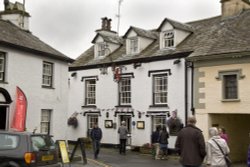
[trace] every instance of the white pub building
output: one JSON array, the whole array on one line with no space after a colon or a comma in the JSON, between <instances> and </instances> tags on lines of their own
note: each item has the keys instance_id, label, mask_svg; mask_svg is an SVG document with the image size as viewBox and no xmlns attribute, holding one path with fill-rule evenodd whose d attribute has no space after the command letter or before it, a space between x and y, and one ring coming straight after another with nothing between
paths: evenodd
<instances>
[{"instance_id":1,"label":"white pub building","mask_svg":"<svg viewBox=\"0 0 250 167\"><path fill-rule=\"evenodd\" d=\"M93 45L75 60L75 62L70 66L69 115L78 119L78 128L69 127L68 134L68 139L73 141L80 137L87 137L89 132L96 121L103 132L102 144L111 145L115 146L119 144L119 136L117 132L122 120L126 121L129 132L128 145L135 146L142 146L143 144L151 142L151 134L157 125L167 126L170 133L169 147L173 148L176 137L176 133L185 123L188 116L192 114L191 109L192 108L191 93L192 81L192 69L185 59L191 52L188 50L177 48L192 32L192 27L188 25L167 18L163 20L159 27L153 30L147 30L131 26L122 38L115 32L111 30L111 19L106 18L102 18L102 28L96 31L96 35L92 41Z\"/></svg>"}]
</instances>

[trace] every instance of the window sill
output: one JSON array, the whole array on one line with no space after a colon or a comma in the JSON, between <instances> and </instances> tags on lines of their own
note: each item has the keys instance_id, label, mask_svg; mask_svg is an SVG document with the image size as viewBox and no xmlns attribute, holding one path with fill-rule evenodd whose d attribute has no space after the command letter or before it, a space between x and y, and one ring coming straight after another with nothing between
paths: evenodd
<instances>
[{"instance_id":1,"label":"window sill","mask_svg":"<svg viewBox=\"0 0 250 167\"><path fill-rule=\"evenodd\" d=\"M132 108L132 106L130 105L118 105L114 107L118 108L121 107Z\"/></svg>"},{"instance_id":2,"label":"window sill","mask_svg":"<svg viewBox=\"0 0 250 167\"><path fill-rule=\"evenodd\" d=\"M156 104L148 106L151 108L162 107L168 107L166 108L170 107L166 104Z\"/></svg>"},{"instance_id":3,"label":"window sill","mask_svg":"<svg viewBox=\"0 0 250 167\"><path fill-rule=\"evenodd\" d=\"M49 89L56 89L50 86L46 86L42 85L42 88Z\"/></svg>"},{"instance_id":4,"label":"window sill","mask_svg":"<svg viewBox=\"0 0 250 167\"><path fill-rule=\"evenodd\" d=\"M80 106L83 108L97 108L96 105L82 105L84 106Z\"/></svg>"},{"instance_id":5,"label":"window sill","mask_svg":"<svg viewBox=\"0 0 250 167\"><path fill-rule=\"evenodd\" d=\"M222 99L221 102L240 102L242 100L238 99Z\"/></svg>"}]
</instances>

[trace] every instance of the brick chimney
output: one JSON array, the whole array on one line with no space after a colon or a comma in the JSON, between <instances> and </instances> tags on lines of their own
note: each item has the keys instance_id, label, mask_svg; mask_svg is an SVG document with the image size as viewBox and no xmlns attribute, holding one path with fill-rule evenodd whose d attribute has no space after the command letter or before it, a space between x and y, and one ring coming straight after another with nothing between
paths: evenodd
<instances>
[{"instance_id":1,"label":"brick chimney","mask_svg":"<svg viewBox=\"0 0 250 167\"><path fill-rule=\"evenodd\" d=\"M250 0L221 0L221 3L222 17L228 17L233 16L240 13L241 11L246 9L250 9Z\"/></svg>"},{"instance_id":2,"label":"brick chimney","mask_svg":"<svg viewBox=\"0 0 250 167\"><path fill-rule=\"evenodd\" d=\"M24 4L23 4L19 2L12 3L8 0L4 0L4 11L1 11L0 14L0 18L4 20L7 20L11 22L20 28L24 30L29 30L29 19L30 15L25 10Z\"/></svg>"}]
</instances>

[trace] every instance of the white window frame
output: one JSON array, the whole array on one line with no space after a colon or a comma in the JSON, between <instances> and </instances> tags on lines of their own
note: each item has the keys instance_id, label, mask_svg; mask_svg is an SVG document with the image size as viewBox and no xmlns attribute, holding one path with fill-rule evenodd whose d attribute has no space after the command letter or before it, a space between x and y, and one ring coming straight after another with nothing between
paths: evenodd
<instances>
[{"instance_id":1,"label":"white window frame","mask_svg":"<svg viewBox=\"0 0 250 167\"><path fill-rule=\"evenodd\" d=\"M129 53L132 54L138 53L139 46L138 48L139 44L139 40L138 37L132 37L134 38L130 38L129 41Z\"/></svg>"},{"instance_id":2,"label":"white window frame","mask_svg":"<svg viewBox=\"0 0 250 167\"><path fill-rule=\"evenodd\" d=\"M156 105L163 105L167 104L168 100L168 75L166 74L161 74L157 75L154 75L153 78L153 104Z\"/></svg>"},{"instance_id":3,"label":"white window frame","mask_svg":"<svg viewBox=\"0 0 250 167\"><path fill-rule=\"evenodd\" d=\"M5 60L6 62L5 54L1 52L0 53L0 81L3 82L5 81Z\"/></svg>"},{"instance_id":4,"label":"white window frame","mask_svg":"<svg viewBox=\"0 0 250 167\"><path fill-rule=\"evenodd\" d=\"M51 118L52 110L50 109L42 109L41 112L41 119L40 128L40 132L43 134L50 134L51 124Z\"/></svg>"},{"instance_id":5,"label":"white window frame","mask_svg":"<svg viewBox=\"0 0 250 167\"><path fill-rule=\"evenodd\" d=\"M131 103L131 97L132 93L131 86L131 77L122 77L121 80L120 79L118 86L119 84L119 104L122 105L130 105Z\"/></svg>"},{"instance_id":6,"label":"white window frame","mask_svg":"<svg viewBox=\"0 0 250 167\"><path fill-rule=\"evenodd\" d=\"M171 30L163 32L163 48L171 48L175 47L175 35L174 30Z\"/></svg>"},{"instance_id":7,"label":"white window frame","mask_svg":"<svg viewBox=\"0 0 250 167\"><path fill-rule=\"evenodd\" d=\"M85 105L95 105L96 103L96 79L86 79L85 82ZM92 83L93 82L95 83Z\"/></svg>"},{"instance_id":8,"label":"white window frame","mask_svg":"<svg viewBox=\"0 0 250 167\"><path fill-rule=\"evenodd\" d=\"M98 43L97 46L97 53L98 57L102 57L106 55L106 48L107 46L105 42L101 42L103 43Z\"/></svg>"},{"instance_id":9,"label":"white window frame","mask_svg":"<svg viewBox=\"0 0 250 167\"><path fill-rule=\"evenodd\" d=\"M90 114L92 115L88 115L87 120L88 118L87 122L88 126L87 124L88 129L91 129L95 126L93 125L97 123L98 125L99 117L98 115L94 115Z\"/></svg>"},{"instance_id":10,"label":"white window frame","mask_svg":"<svg viewBox=\"0 0 250 167\"><path fill-rule=\"evenodd\" d=\"M157 126L162 126L160 127L166 126L167 128L166 119L167 117L163 115L155 115L153 116L152 117L152 131L154 131L155 130Z\"/></svg>"},{"instance_id":11,"label":"white window frame","mask_svg":"<svg viewBox=\"0 0 250 167\"><path fill-rule=\"evenodd\" d=\"M47 62L44 61L43 64L43 71L42 86L48 87L52 87L53 83L53 63Z\"/></svg>"}]
</instances>

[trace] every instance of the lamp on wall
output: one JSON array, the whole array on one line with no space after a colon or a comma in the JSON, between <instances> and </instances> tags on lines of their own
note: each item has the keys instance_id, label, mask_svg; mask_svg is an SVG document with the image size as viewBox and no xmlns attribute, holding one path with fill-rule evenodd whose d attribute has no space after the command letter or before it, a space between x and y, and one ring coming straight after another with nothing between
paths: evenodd
<instances>
[{"instance_id":1,"label":"lamp on wall","mask_svg":"<svg viewBox=\"0 0 250 167\"><path fill-rule=\"evenodd\" d=\"M109 118L109 112L106 112L106 118Z\"/></svg>"},{"instance_id":2,"label":"lamp on wall","mask_svg":"<svg viewBox=\"0 0 250 167\"><path fill-rule=\"evenodd\" d=\"M134 68L135 70L137 67L141 67L141 62L136 62L133 64Z\"/></svg>"},{"instance_id":3,"label":"lamp on wall","mask_svg":"<svg viewBox=\"0 0 250 167\"><path fill-rule=\"evenodd\" d=\"M178 60L175 60L173 64L178 64L182 61L180 59L176 59Z\"/></svg>"}]
</instances>

